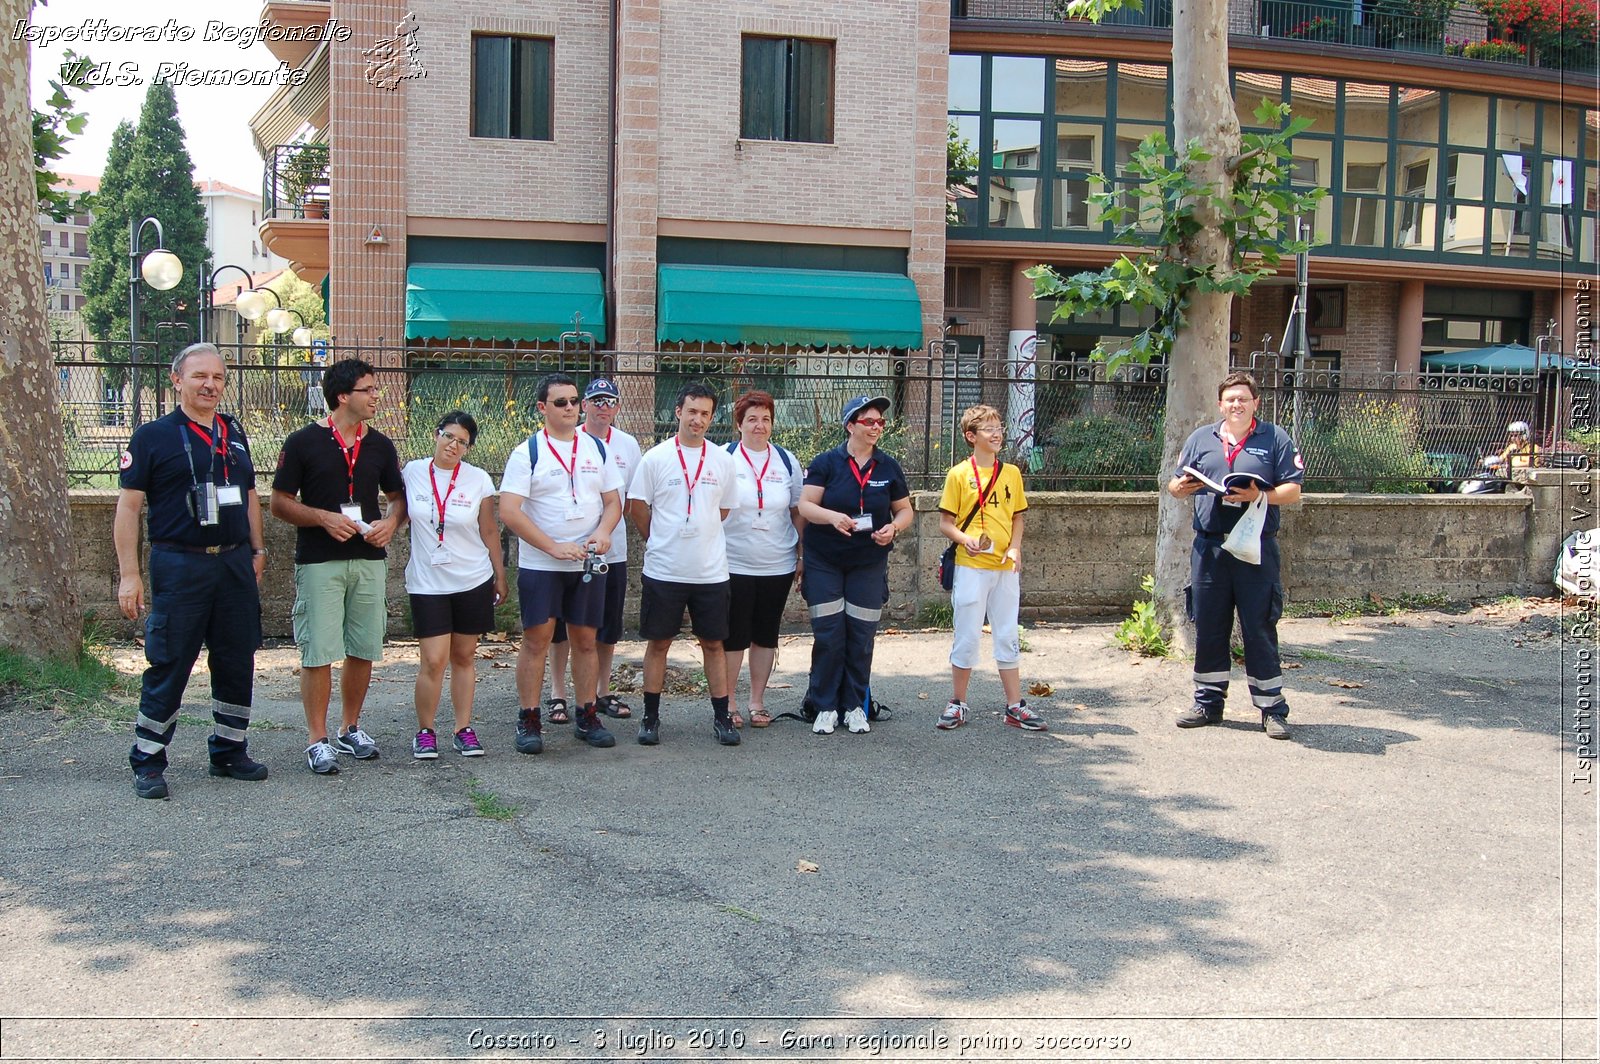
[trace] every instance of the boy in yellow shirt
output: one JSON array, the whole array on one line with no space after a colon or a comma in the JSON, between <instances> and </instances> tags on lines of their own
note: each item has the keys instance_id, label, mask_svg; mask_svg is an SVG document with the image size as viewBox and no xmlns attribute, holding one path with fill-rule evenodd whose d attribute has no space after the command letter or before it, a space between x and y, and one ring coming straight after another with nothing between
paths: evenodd
<instances>
[{"instance_id":1,"label":"boy in yellow shirt","mask_svg":"<svg viewBox=\"0 0 1600 1064\"><path fill-rule=\"evenodd\" d=\"M1021 547L1027 506L1019 467L998 461L1006 432L998 410L983 404L966 409L961 419L962 432L973 451L969 459L949 469L940 503L942 534L957 546L951 599L954 633L951 655L953 696L936 725L946 731L964 724L970 712L965 700L986 615L991 626L993 652L1007 702L1004 724L1026 730L1045 730L1045 720L1029 709L1021 694L1018 627Z\"/></svg>"}]
</instances>

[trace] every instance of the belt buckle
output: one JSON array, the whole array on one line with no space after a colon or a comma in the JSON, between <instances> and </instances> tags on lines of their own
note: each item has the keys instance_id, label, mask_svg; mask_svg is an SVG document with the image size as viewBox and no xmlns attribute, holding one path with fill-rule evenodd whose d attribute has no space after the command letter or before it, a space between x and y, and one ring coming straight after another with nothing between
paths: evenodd
<instances>
[{"instance_id":1,"label":"belt buckle","mask_svg":"<svg viewBox=\"0 0 1600 1064\"><path fill-rule=\"evenodd\" d=\"M204 553L211 555L216 555L220 553L223 548L219 545L213 545L204 547Z\"/></svg>"}]
</instances>

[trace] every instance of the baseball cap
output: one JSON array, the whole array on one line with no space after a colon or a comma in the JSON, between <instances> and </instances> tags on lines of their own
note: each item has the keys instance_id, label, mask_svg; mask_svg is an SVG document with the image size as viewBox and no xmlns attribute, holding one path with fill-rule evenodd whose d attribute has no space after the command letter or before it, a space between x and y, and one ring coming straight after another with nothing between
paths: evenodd
<instances>
[{"instance_id":1,"label":"baseball cap","mask_svg":"<svg viewBox=\"0 0 1600 1064\"><path fill-rule=\"evenodd\" d=\"M611 379L603 377L596 377L590 381L584 393L584 399L606 398L619 399L620 395L617 386Z\"/></svg>"},{"instance_id":2,"label":"baseball cap","mask_svg":"<svg viewBox=\"0 0 1600 1064\"><path fill-rule=\"evenodd\" d=\"M864 411L869 408L874 408L886 416L892 404L890 399L885 396L874 396L860 395L847 400L842 410L841 423L847 425Z\"/></svg>"}]
</instances>

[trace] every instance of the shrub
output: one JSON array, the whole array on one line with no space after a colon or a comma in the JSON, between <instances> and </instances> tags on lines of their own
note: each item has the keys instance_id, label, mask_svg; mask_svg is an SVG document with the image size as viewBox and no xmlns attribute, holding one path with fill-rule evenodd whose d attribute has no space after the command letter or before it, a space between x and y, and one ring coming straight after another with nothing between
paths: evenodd
<instances>
[{"instance_id":1,"label":"shrub","mask_svg":"<svg viewBox=\"0 0 1600 1064\"><path fill-rule=\"evenodd\" d=\"M1404 404L1372 399L1363 399L1341 407L1334 418L1320 419L1307 425L1298 442L1306 463L1306 475L1326 491L1420 492L1426 490L1424 482L1435 474L1419 442L1417 412Z\"/></svg>"},{"instance_id":2,"label":"shrub","mask_svg":"<svg viewBox=\"0 0 1600 1064\"><path fill-rule=\"evenodd\" d=\"M1167 635L1158 618L1155 605L1153 575L1146 574L1141 582L1141 589L1148 598L1134 603L1132 614L1118 625L1113 634L1117 642L1127 649L1145 656L1166 657L1170 655L1171 648Z\"/></svg>"},{"instance_id":3,"label":"shrub","mask_svg":"<svg viewBox=\"0 0 1600 1064\"><path fill-rule=\"evenodd\" d=\"M1154 490L1160 465L1163 431L1161 417L1132 418L1112 415L1096 415L1055 422L1049 429L1044 442L1045 455L1038 471L1041 475L1051 477L1059 487L1121 491Z\"/></svg>"}]
</instances>

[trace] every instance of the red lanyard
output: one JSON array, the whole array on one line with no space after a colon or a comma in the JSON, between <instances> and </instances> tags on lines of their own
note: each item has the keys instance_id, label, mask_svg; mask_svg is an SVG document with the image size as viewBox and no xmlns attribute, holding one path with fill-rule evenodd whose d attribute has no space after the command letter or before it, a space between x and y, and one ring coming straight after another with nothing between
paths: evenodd
<instances>
[{"instance_id":1,"label":"red lanyard","mask_svg":"<svg viewBox=\"0 0 1600 1064\"><path fill-rule=\"evenodd\" d=\"M977 502L977 510L981 528L984 523L984 510L986 499L996 484L1001 466L1000 460L996 458L989 483L980 490ZM970 458L974 474L974 486L978 488L982 483L975 457Z\"/></svg>"},{"instance_id":2,"label":"red lanyard","mask_svg":"<svg viewBox=\"0 0 1600 1064\"><path fill-rule=\"evenodd\" d=\"M568 476L569 480L569 488L574 504L577 504L577 497L575 475L577 464L577 457L580 440L575 432L572 443L572 455L570 467L562 461L552 442L547 429L544 429L546 448ZM530 469L530 478L533 473Z\"/></svg>"},{"instance_id":3,"label":"red lanyard","mask_svg":"<svg viewBox=\"0 0 1600 1064\"><path fill-rule=\"evenodd\" d=\"M1229 470L1231 471L1235 460L1249 438L1255 432L1257 424L1253 417L1252 421L1247 431L1230 450L1224 442L1224 454Z\"/></svg>"},{"instance_id":4,"label":"red lanyard","mask_svg":"<svg viewBox=\"0 0 1600 1064\"><path fill-rule=\"evenodd\" d=\"M449 484L441 498L434 475L435 465L430 461L429 468L430 482L438 513L438 521L436 528L439 546L443 546L446 510L446 506L454 487L461 468L459 462L453 469Z\"/></svg>"},{"instance_id":5,"label":"red lanyard","mask_svg":"<svg viewBox=\"0 0 1600 1064\"><path fill-rule=\"evenodd\" d=\"M740 452L744 457L752 472L755 476L756 490L758 502L758 512L764 510L764 497L763 480L770 466L772 449L769 445L766 454L766 461L758 474L749 455L741 442L739 448Z\"/></svg>"},{"instance_id":6,"label":"red lanyard","mask_svg":"<svg viewBox=\"0 0 1600 1064\"><path fill-rule=\"evenodd\" d=\"M228 433L226 421L219 419L214 422L215 442L212 434L207 432L191 420L188 427L207 444L208 456L214 464L214 454L223 457L224 475L224 484L230 483L229 476L227 442ZM208 468L208 478L210 473Z\"/></svg>"},{"instance_id":7,"label":"red lanyard","mask_svg":"<svg viewBox=\"0 0 1600 1064\"><path fill-rule=\"evenodd\" d=\"M353 444L347 446L342 436L330 417L328 424L331 432L345 459L347 466L349 482L349 501L354 502L354 471L358 461L363 437L359 422L357 426Z\"/></svg>"},{"instance_id":8,"label":"red lanyard","mask_svg":"<svg viewBox=\"0 0 1600 1064\"><path fill-rule=\"evenodd\" d=\"M693 499L693 493L703 470L707 445L702 441L700 458L693 479L689 478L686 461L683 456L683 450L679 441L675 437L674 442L677 449L677 454L684 474L688 500L688 504L686 512L686 522L692 513Z\"/></svg>"},{"instance_id":9,"label":"red lanyard","mask_svg":"<svg viewBox=\"0 0 1600 1064\"><path fill-rule=\"evenodd\" d=\"M848 456L850 469L859 486L860 492L860 500L858 513L866 513L865 496L871 474L876 465L876 457L874 457L863 473L853 456Z\"/></svg>"}]
</instances>

